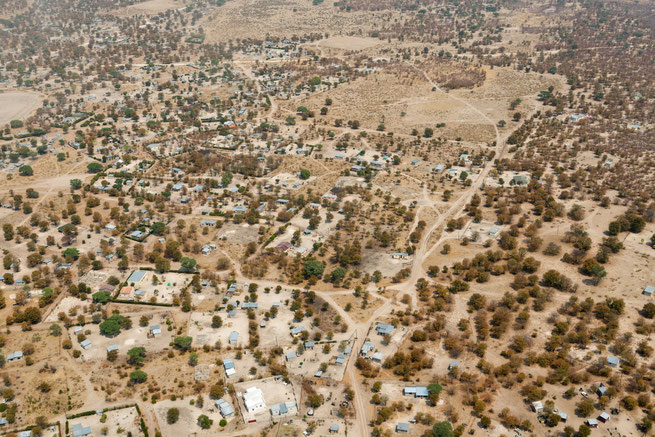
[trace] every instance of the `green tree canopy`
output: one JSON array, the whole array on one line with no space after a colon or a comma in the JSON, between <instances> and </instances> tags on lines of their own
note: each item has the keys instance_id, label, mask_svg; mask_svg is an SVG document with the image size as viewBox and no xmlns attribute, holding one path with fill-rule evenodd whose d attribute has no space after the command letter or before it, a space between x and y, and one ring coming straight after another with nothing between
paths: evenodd
<instances>
[{"instance_id":1,"label":"green tree canopy","mask_svg":"<svg viewBox=\"0 0 655 437\"><path fill-rule=\"evenodd\" d=\"M193 271L195 268L197 264L196 260L192 258L188 257L182 257L180 261L183 269L189 271Z\"/></svg>"},{"instance_id":2,"label":"green tree canopy","mask_svg":"<svg viewBox=\"0 0 655 437\"><path fill-rule=\"evenodd\" d=\"M27 165L23 165L19 167L19 171L20 175L25 176L32 176L33 174L33 170L31 166Z\"/></svg>"},{"instance_id":3,"label":"green tree canopy","mask_svg":"<svg viewBox=\"0 0 655 437\"><path fill-rule=\"evenodd\" d=\"M183 350L187 350L191 347L192 341L192 337L188 336L179 336L174 339L174 345L178 348Z\"/></svg>"},{"instance_id":4,"label":"green tree canopy","mask_svg":"<svg viewBox=\"0 0 655 437\"><path fill-rule=\"evenodd\" d=\"M103 168L102 164L96 162L92 162L87 165L87 171L90 173L98 173L102 171L104 169Z\"/></svg>"},{"instance_id":5,"label":"green tree canopy","mask_svg":"<svg viewBox=\"0 0 655 437\"><path fill-rule=\"evenodd\" d=\"M66 258L70 258L74 260L77 260L79 256L79 252L78 249L74 248L68 248L63 251L63 256Z\"/></svg>"},{"instance_id":6,"label":"green tree canopy","mask_svg":"<svg viewBox=\"0 0 655 437\"><path fill-rule=\"evenodd\" d=\"M111 293L106 291L102 291L104 292L97 292L92 295L92 297L93 301L97 303L106 304L111 298Z\"/></svg>"},{"instance_id":7,"label":"green tree canopy","mask_svg":"<svg viewBox=\"0 0 655 437\"><path fill-rule=\"evenodd\" d=\"M204 415L199 416L197 420L198 425L203 429L208 429L212 426L213 422L214 421L207 416L203 414Z\"/></svg>"},{"instance_id":8,"label":"green tree canopy","mask_svg":"<svg viewBox=\"0 0 655 437\"><path fill-rule=\"evenodd\" d=\"M135 383L142 383L146 381L147 379L147 375L144 371L138 370L134 370L136 371L131 372L129 376L131 381Z\"/></svg>"},{"instance_id":9,"label":"green tree canopy","mask_svg":"<svg viewBox=\"0 0 655 437\"><path fill-rule=\"evenodd\" d=\"M434 424L432 431L435 437L454 437L453 429L451 424L446 421L441 421L443 422L438 422Z\"/></svg>"},{"instance_id":10,"label":"green tree canopy","mask_svg":"<svg viewBox=\"0 0 655 437\"><path fill-rule=\"evenodd\" d=\"M324 262L312 258L305 260L304 269L304 273L306 277L321 277L324 271L325 267Z\"/></svg>"},{"instance_id":11,"label":"green tree canopy","mask_svg":"<svg viewBox=\"0 0 655 437\"><path fill-rule=\"evenodd\" d=\"M146 353L146 349L143 347L134 347L129 349L127 353L128 357L128 363L135 365L141 365L145 361Z\"/></svg>"}]
</instances>

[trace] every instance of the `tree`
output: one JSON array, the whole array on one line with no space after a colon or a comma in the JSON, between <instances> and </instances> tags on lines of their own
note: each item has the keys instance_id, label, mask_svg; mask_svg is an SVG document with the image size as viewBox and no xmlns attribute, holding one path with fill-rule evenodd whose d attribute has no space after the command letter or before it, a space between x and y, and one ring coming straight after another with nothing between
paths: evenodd
<instances>
[{"instance_id":1,"label":"tree","mask_svg":"<svg viewBox=\"0 0 655 437\"><path fill-rule=\"evenodd\" d=\"M581 424L579 428L577 433L577 437L587 437L591 435L591 430L587 425L583 424Z\"/></svg>"},{"instance_id":2,"label":"tree","mask_svg":"<svg viewBox=\"0 0 655 437\"><path fill-rule=\"evenodd\" d=\"M212 426L213 422L214 421L207 416L203 414L204 415L199 416L197 420L198 425L203 429L208 429Z\"/></svg>"},{"instance_id":3,"label":"tree","mask_svg":"<svg viewBox=\"0 0 655 437\"><path fill-rule=\"evenodd\" d=\"M169 424L172 424L177 422L180 414L178 409L176 408L169 408L167 412L167 420Z\"/></svg>"},{"instance_id":4,"label":"tree","mask_svg":"<svg viewBox=\"0 0 655 437\"><path fill-rule=\"evenodd\" d=\"M343 267L338 267L332 272L331 277L331 281L334 283L341 281L345 276L346 275L346 271Z\"/></svg>"},{"instance_id":5,"label":"tree","mask_svg":"<svg viewBox=\"0 0 655 437\"><path fill-rule=\"evenodd\" d=\"M151 232L155 235L160 236L164 234L166 229L166 227L164 223L160 222L154 222L151 226Z\"/></svg>"},{"instance_id":6,"label":"tree","mask_svg":"<svg viewBox=\"0 0 655 437\"><path fill-rule=\"evenodd\" d=\"M23 165L19 167L19 172L21 176L32 176L33 174L33 170L31 166L27 165Z\"/></svg>"},{"instance_id":7,"label":"tree","mask_svg":"<svg viewBox=\"0 0 655 437\"><path fill-rule=\"evenodd\" d=\"M121 326L119 322L115 319L110 318L106 320L99 325L100 333L104 335L109 337L113 337L119 334L121 330Z\"/></svg>"},{"instance_id":8,"label":"tree","mask_svg":"<svg viewBox=\"0 0 655 437\"><path fill-rule=\"evenodd\" d=\"M189 366L194 367L196 367L198 364L198 353L194 352L191 352L189 355Z\"/></svg>"},{"instance_id":9,"label":"tree","mask_svg":"<svg viewBox=\"0 0 655 437\"><path fill-rule=\"evenodd\" d=\"M305 261L304 268L304 273L306 278L312 277L316 277L320 278L324 271L325 266L323 262L315 259L311 258Z\"/></svg>"},{"instance_id":10,"label":"tree","mask_svg":"<svg viewBox=\"0 0 655 437\"><path fill-rule=\"evenodd\" d=\"M223 323L222 318L218 315L217 314L212 317L212 327L214 328L218 328L222 327Z\"/></svg>"},{"instance_id":11,"label":"tree","mask_svg":"<svg viewBox=\"0 0 655 437\"><path fill-rule=\"evenodd\" d=\"M74 248L66 248L62 253L64 257L68 259L77 260L79 257L79 253L78 249Z\"/></svg>"},{"instance_id":12,"label":"tree","mask_svg":"<svg viewBox=\"0 0 655 437\"><path fill-rule=\"evenodd\" d=\"M228 187L231 182L233 178L233 174L229 171L225 171L221 176L221 185L224 187Z\"/></svg>"},{"instance_id":13,"label":"tree","mask_svg":"<svg viewBox=\"0 0 655 437\"><path fill-rule=\"evenodd\" d=\"M96 162L92 162L87 165L87 171L90 173L95 174L100 172L104 169L103 168L102 164Z\"/></svg>"},{"instance_id":14,"label":"tree","mask_svg":"<svg viewBox=\"0 0 655 437\"><path fill-rule=\"evenodd\" d=\"M61 336L62 332L62 330L60 326L58 324L54 323L49 326L51 335L56 336Z\"/></svg>"},{"instance_id":15,"label":"tree","mask_svg":"<svg viewBox=\"0 0 655 437\"><path fill-rule=\"evenodd\" d=\"M188 257L182 257L180 261L181 263L182 268L187 271L194 271L197 264L196 260L192 258Z\"/></svg>"},{"instance_id":16,"label":"tree","mask_svg":"<svg viewBox=\"0 0 655 437\"><path fill-rule=\"evenodd\" d=\"M640 312L641 315L646 318L651 319L655 317L655 304L649 302L645 304Z\"/></svg>"},{"instance_id":17,"label":"tree","mask_svg":"<svg viewBox=\"0 0 655 437\"><path fill-rule=\"evenodd\" d=\"M71 179L70 181L70 185L71 189L75 189L73 190L80 189L82 186L82 181L79 179Z\"/></svg>"},{"instance_id":18,"label":"tree","mask_svg":"<svg viewBox=\"0 0 655 437\"><path fill-rule=\"evenodd\" d=\"M131 381L138 384L138 383L142 383L146 381L147 379L147 374L144 372L140 370L136 370L132 372L131 372L129 376L130 380Z\"/></svg>"},{"instance_id":19,"label":"tree","mask_svg":"<svg viewBox=\"0 0 655 437\"><path fill-rule=\"evenodd\" d=\"M5 240L8 241L12 240L14 237L14 231L13 226L9 223L4 223L3 226L3 231ZM12 264L13 260L13 258L9 258L5 257L5 261L6 259L10 259L9 266L5 263L5 267L6 269Z\"/></svg>"},{"instance_id":20,"label":"tree","mask_svg":"<svg viewBox=\"0 0 655 437\"><path fill-rule=\"evenodd\" d=\"M222 398L225 394L225 390L224 385L220 384L214 384L210 389L210 397L213 399L218 399Z\"/></svg>"},{"instance_id":21,"label":"tree","mask_svg":"<svg viewBox=\"0 0 655 437\"><path fill-rule=\"evenodd\" d=\"M583 400L579 402L576 406L576 412L579 416L584 417L588 417L593 413L594 409L594 404L592 400L588 399L583 399Z\"/></svg>"},{"instance_id":22,"label":"tree","mask_svg":"<svg viewBox=\"0 0 655 437\"><path fill-rule=\"evenodd\" d=\"M137 366L141 365L145 361L146 353L146 349L143 347L134 347L129 349L127 353L128 357L128 363Z\"/></svg>"},{"instance_id":23,"label":"tree","mask_svg":"<svg viewBox=\"0 0 655 437\"><path fill-rule=\"evenodd\" d=\"M111 362L115 362L118 358L118 350L114 349L107 351L107 360Z\"/></svg>"},{"instance_id":24,"label":"tree","mask_svg":"<svg viewBox=\"0 0 655 437\"><path fill-rule=\"evenodd\" d=\"M315 393L308 395L308 401L309 405L313 408L317 408L321 406L323 404L324 400L323 396L319 394Z\"/></svg>"},{"instance_id":25,"label":"tree","mask_svg":"<svg viewBox=\"0 0 655 437\"><path fill-rule=\"evenodd\" d=\"M111 298L111 293L106 291L102 291L104 292L97 292L92 295L92 298L94 302L102 304L106 304Z\"/></svg>"},{"instance_id":26,"label":"tree","mask_svg":"<svg viewBox=\"0 0 655 437\"><path fill-rule=\"evenodd\" d=\"M311 175L310 171L306 169L301 169L300 172L300 179L305 180L309 179L309 178Z\"/></svg>"},{"instance_id":27,"label":"tree","mask_svg":"<svg viewBox=\"0 0 655 437\"><path fill-rule=\"evenodd\" d=\"M192 337L188 336L179 336L174 339L174 345L178 348L185 351L189 349L191 347L192 341Z\"/></svg>"},{"instance_id":28,"label":"tree","mask_svg":"<svg viewBox=\"0 0 655 437\"><path fill-rule=\"evenodd\" d=\"M435 423L433 427L432 432L435 437L454 437L452 426L449 422L445 421Z\"/></svg>"}]
</instances>

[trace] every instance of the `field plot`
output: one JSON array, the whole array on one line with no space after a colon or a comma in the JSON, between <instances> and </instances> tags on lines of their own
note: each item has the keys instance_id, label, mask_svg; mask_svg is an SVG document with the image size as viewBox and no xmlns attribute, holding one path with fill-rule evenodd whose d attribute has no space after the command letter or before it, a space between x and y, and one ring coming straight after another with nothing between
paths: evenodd
<instances>
[{"instance_id":1,"label":"field plot","mask_svg":"<svg viewBox=\"0 0 655 437\"><path fill-rule=\"evenodd\" d=\"M119 356L125 355L130 348L137 347L145 347L147 351L156 352L168 349L170 343L175 335L174 331L168 331L166 323L168 313L159 312L151 314L148 326L140 326L138 317L131 318L133 323L131 329L123 330L116 337L108 337L100 333L99 325L89 324L82 327L72 327L67 330L76 348L80 349L85 360L101 360L106 359L108 346L118 346ZM160 334L152 334L151 327L160 326ZM82 342L86 340L91 342L85 348ZM83 335L84 340L79 342L78 335Z\"/></svg>"},{"instance_id":2,"label":"field plot","mask_svg":"<svg viewBox=\"0 0 655 437\"><path fill-rule=\"evenodd\" d=\"M122 288L118 295L118 300L126 300L143 301L163 303L172 303L173 297L178 295L191 282L193 275L173 272L162 273L158 273L148 270L135 270L127 279L127 285Z\"/></svg>"},{"instance_id":3,"label":"field plot","mask_svg":"<svg viewBox=\"0 0 655 437\"><path fill-rule=\"evenodd\" d=\"M165 12L169 10L183 8L186 2L185 0L150 0L143 2L134 4L114 11L114 15L126 17L137 15L154 15Z\"/></svg>"},{"instance_id":4,"label":"field plot","mask_svg":"<svg viewBox=\"0 0 655 437\"><path fill-rule=\"evenodd\" d=\"M162 435L185 435L212 436L217 434L216 427L224 417L230 423L236 419L236 412L225 417L221 415L220 410L216 405L214 400L205 397L203 405L200 407L196 404L191 406L188 399L170 400L165 400L157 403L154 409L154 412L161 427ZM202 430L197 422L200 415L205 415L214 422L211 430ZM167 419L167 413L170 408L175 408L179 410L179 418L175 423L170 423ZM235 410L234 401L227 395L222 398L226 402Z\"/></svg>"},{"instance_id":5,"label":"field plot","mask_svg":"<svg viewBox=\"0 0 655 437\"><path fill-rule=\"evenodd\" d=\"M69 420L69 426L71 430L82 429L91 430L91 435L98 436L102 435L113 436L120 436L131 435L135 437L144 436L143 432L140 425L140 416L135 407L127 407L120 409L105 411L101 414L80 417Z\"/></svg>"},{"instance_id":6,"label":"field plot","mask_svg":"<svg viewBox=\"0 0 655 437\"><path fill-rule=\"evenodd\" d=\"M230 316L225 313L219 314L223 321L223 325L219 328L212 327L212 319L213 315L210 313L193 313L189 322L189 335L193 337L195 346L211 345L212 346L219 342L225 347L230 347L235 348L247 346L248 342L248 319L247 314L240 310L235 316ZM232 332L237 332L236 338Z\"/></svg>"},{"instance_id":7,"label":"field plot","mask_svg":"<svg viewBox=\"0 0 655 437\"><path fill-rule=\"evenodd\" d=\"M235 384L235 390L243 420L247 423L258 422L266 422L270 420L278 420L282 417L294 416L298 414L298 406L294 389L293 384L285 382L279 375L274 377ZM281 412L279 404L284 404Z\"/></svg>"},{"instance_id":8,"label":"field plot","mask_svg":"<svg viewBox=\"0 0 655 437\"><path fill-rule=\"evenodd\" d=\"M12 120L23 120L29 117L36 109L40 107L43 99L41 95L32 92L18 91L0 91L0 125L8 124Z\"/></svg>"},{"instance_id":9,"label":"field plot","mask_svg":"<svg viewBox=\"0 0 655 437\"><path fill-rule=\"evenodd\" d=\"M356 354L353 355L352 349L354 344L354 340L342 340L338 342L320 342L316 343L311 341L304 342L302 348L296 347L291 347L285 350L286 363L291 373L307 378L313 377L338 381L342 381L349 360L356 358Z\"/></svg>"},{"instance_id":10,"label":"field plot","mask_svg":"<svg viewBox=\"0 0 655 437\"><path fill-rule=\"evenodd\" d=\"M350 51L367 49L382 44L380 40L372 38L366 38L350 36L334 36L320 41L318 44L319 47L324 47L329 48L346 50Z\"/></svg>"},{"instance_id":11,"label":"field plot","mask_svg":"<svg viewBox=\"0 0 655 437\"><path fill-rule=\"evenodd\" d=\"M277 0L273 1L251 0L239 0L228 2L212 14L203 26L208 32L207 42L214 43L227 40L237 34L244 38L255 38L267 34L274 36L285 36L296 34L332 32L336 29L344 33L369 28L374 23L370 15L358 12L344 13L326 2L318 5L296 0ZM302 16L303 20L298 20L298 16Z\"/></svg>"}]
</instances>

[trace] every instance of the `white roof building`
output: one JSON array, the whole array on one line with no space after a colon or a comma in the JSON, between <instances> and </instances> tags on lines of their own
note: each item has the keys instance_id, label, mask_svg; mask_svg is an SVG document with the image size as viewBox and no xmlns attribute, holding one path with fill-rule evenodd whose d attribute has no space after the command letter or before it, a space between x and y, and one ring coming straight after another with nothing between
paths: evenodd
<instances>
[{"instance_id":1,"label":"white roof building","mask_svg":"<svg viewBox=\"0 0 655 437\"><path fill-rule=\"evenodd\" d=\"M251 413L256 413L267 408L263 398L263 393L259 388L255 387L249 387L243 395L243 400L247 411Z\"/></svg>"}]
</instances>

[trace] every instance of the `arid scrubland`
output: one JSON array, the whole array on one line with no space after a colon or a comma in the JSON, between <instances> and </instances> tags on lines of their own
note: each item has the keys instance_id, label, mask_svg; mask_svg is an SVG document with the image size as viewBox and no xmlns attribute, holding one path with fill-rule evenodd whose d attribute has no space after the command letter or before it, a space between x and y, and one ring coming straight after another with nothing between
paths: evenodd
<instances>
[{"instance_id":1,"label":"arid scrubland","mask_svg":"<svg viewBox=\"0 0 655 437\"><path fill-rule=\"evenodd\" d=\"M432 1L88 0L5 0L0 6L0 209L2 268L0 272L0 434L14 436L336 435L495 436L651 435L654 420L655 216L655 10L651 2Z\"/></svg>"}]
</instances>

